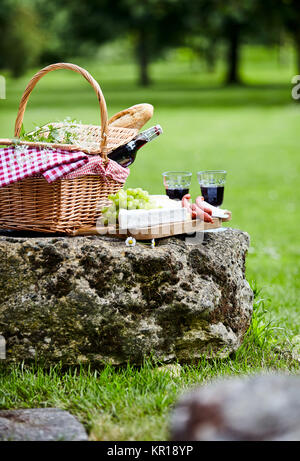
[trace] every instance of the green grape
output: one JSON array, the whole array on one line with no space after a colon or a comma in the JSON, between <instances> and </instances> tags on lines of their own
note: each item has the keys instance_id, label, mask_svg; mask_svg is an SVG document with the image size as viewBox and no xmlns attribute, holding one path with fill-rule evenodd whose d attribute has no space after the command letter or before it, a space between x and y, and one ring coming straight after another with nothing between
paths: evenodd
<instances>
[{"instance_id":1,"label":"green grape","mask_svg":"<svg viewBox=\"0 0 300 461\"><path fill-rule=\"evenodd\" d=\"M110 194L108 197L112 203L109 207L105 207L102 211L109 223L110 222L116 222L118 216L119 210L124 208L129 210L140 209L148 209L155 208L154 202L151 202L149 192L140 188L132 189L134 188L130 188L126 190L121 189L115 194Z\"/></svg>"},{"instance_id":2,"label":"green grape","mask_svg":"<svg viewBox=\"0 0 300 461\"><path fill-rule=\"evenodd\" d=\"M149 210L153 208L153 205L150 203L145 203L144 208L144 209Z\"/></svg>"},{"instance_id":3,"label":"green grape","mask_svg":"<svg viewBox=\"0 0 300 461\"><path fill-rule=\"evenodd\" d=\"M121 200L120 198L119 208L126 209L127 209L127 199L122 198Z\"/></svg>"},{"instance_id":4,"label":"green grape","mask_svg":"<svg viewBox=\"0 0 300 461\"><path fill-rule=\"evenodd\" d=\"M132 209L135 209L139 208L139 200L137 199L133 199L133 202L132 200L134 208Z\"/></svg>"},{"instance_id":5,"label":"green grape","mask_svg":"<svg viewBox=\"0 0 300 461\"><path fill-rule=\"evenodd\" d=\"M130 210L136 209L136 207L134 203L134 200L128 200L127 203L127 209Z\"/></svg>"},{"instance_id":6,"label":"green grape","mask_svg":"<svg viewBox=\"0 0 300 461\"><path fill-rule=\"evenodd\" d=\"M124 198L127 198L127 194L124 190L120 189L122 190L118 191L117 196L119 199L120 200Z\"/></svg>"},{"instance_id":7,"label":"green grape","mask_svg":"<svg viewBox=\"0 0 300 461\"><path fill-rule=\"evenodd\" d=\"M147 201L149 201L149 193L148 195L143 192L139 194L139 198L142 200Z\"/></svg>"},{"instance_id":8,"label":"green grape","mask_svg":"<svg viewBox=\"0 0 300 461\"><path fill-rule=\"evenodd\" d=\"M117 213L113 211L111 211L106 214L106 218L107 218L109 223L114 224L112 223L116 223L117 217Z\"/></svg>"}]
</instances>

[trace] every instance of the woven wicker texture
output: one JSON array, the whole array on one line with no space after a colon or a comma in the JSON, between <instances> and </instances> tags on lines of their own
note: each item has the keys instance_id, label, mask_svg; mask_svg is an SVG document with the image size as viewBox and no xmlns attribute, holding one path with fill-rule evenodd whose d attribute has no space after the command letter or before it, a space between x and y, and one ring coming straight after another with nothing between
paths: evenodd
<instances>
[{"instance_id":1,"label":"woven wicker texture","mask_svg":"<svg viewBox=\"0 0 300 461\"><path fill-rule=\"evenodd\" d=\"M60 179L50 184L42 177L34 177L25 179L11 185L0 188L0 228L31 231L71 233L75 230L87 225L93 225L100 214L100 210L108 204L108 195L116 192L123 186L116 181L98 176L89 175L73 179ZM86 146L90 143L89 147L94 146L94 153L99 152L104 162L108 161L107 154L109 150L127 142L135 136L138 131L124 128L108 128L106 103L99 85L87 71L73 64L67 63L59 63L48 66L37 73L29 82L22 97L15 125L15 137L19 136L28 99L31 92L38 81L50 71L60 69L69 69L81 74L94 88L100 105L101 127L88 125L78 125L79 140ZM60 144L51 144L51 147L67 150L78 150L78 146L71 146ZM6 145L11 144L11 140L0 140L0 144ZM35 143L23 142L28 145L45 145L45 143Z\"/></svg>"},{"instance_id":2,"label":"woven wicker texture","mask_svg":"<svg viewBox=\"0 0 300 461\"><path fill-rule=\"evenodd\" d=\"M112 180L105 181L98 177L90 175L74 179L64 180L58 180L50 184L43 178L38 177L26 179L0 189L0 228L31 231L72 233L76 229L89 225L93 225L100 214L100 210L109 203L107 196L118 191L122 187L120 183Z\"/></svg>"},{"instance_id":3,"label":"woven wicker texture","mask_svg":"<svg viewBox=\"0 0 300 461\"><path fill-rule=\"evenodd\" d=\"M41 146L49 146L55 148L60 148L66 150L79 150L93 154L101 154L104 159L107 160L107 153L128 142L135 137L138 132L138 129L108 126L108 117L106 103L101 88L94 78L84 69L76 65L69 63L57 63L45 67L35 74L29 82L22 96L15 124L15 138L19 138L23 122L25 110L31 93L38 82L43 76L52 71L62 69L69 69L82 75L91 85L96 93L100 107L100 112L101 126L87 125L77 125L78 143L70 145L68 144L57 144L41 142L30 142L24 141L20 143L23 144L36 147ZM10 139L0 139L0 145L11 145L14 141ZM58 126L62 124L52 123L50 125Z\"/></svg>"},{"instance_id":4,"label":"woven wicker texture","mask_svg":"<svg viewBox=\"0 0 300 461\"><path fill-rule=\"evenodd\" d=\"M101 127L92 125L77 124L72 124L72 129L68 128L68 131L76 132L76 144L70 144L38 142L21 141L17 144L23 145L27 145L31 147L44 147L57 148L69 151L77 151L79 150L88 154L101 154L100 148L101 134ZM108 126L107 131L107 149L106 151L108 154L120 146L127 143L137 135L138 131L137 129L122 128ZM0 139L0 145L11 145L15 142L10 139ZM63 123L51 123L51 126L59 128L63 126ZM47 132L42 134L47 136ZM47 124L43 127L46 128Z\"/></svg>"},{"instance_id":5,"label":"woven wicker texture","mask_svg":"<svg viewBox=\"0 0 300 461\"><path fill-rule=\"evenodd\" d=\"M100 154L101 131L101 127L97 126L80 124L72 124L71 128L67 127L69 132L75 133L76 137L76 144L67 144L39 143L35 144L35 143L26 142L27 146L33 143L35 147L40 145L58 148L70 151L77 150L91 154ZM139 130L133 129L112 127L107 127L107 153L109 153L118 147L128 142L136 136ZM55 128L61 128L65 125L62 123L50 123ZM43 135L47 137L47 131ZM47 125L43 127L46 129Z\"/></svg>"}]
</instances>

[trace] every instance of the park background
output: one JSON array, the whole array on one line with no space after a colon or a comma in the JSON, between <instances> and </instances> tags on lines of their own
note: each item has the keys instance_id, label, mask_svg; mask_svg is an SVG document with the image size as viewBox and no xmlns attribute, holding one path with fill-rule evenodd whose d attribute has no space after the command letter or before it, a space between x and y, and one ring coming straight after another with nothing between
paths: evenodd
<instances>
[{"instance_id":1,"label":"park background","mask_svg":"<svg viewBox=\"0 0 300 461\"><path fill-rule=\"evenodd\" d=\"M54 62L69 61L85 67L100 84L106 99L109 116L134 104L145 102L155 105L154 117L146 127L159 122L165 131L163 135L138 153L127 183L127 187L142 187L153 193L163 193L161 173L166 170L185 170L193 172L192 197L200 193L195 172L206 169L224 169L228 171L224 207L233 211L232 226L250 233L251 244L247 260L247 278L255 292L254 319L245 342L238 354L223 361L203 361L193 367L182 367L178 373L163 373L149 361L139 371L131 367L117 371L108 367L104 370L61 371L58 367L49 371L19 367L1 370L0 408L55 406L67 409L78 416L96 440L121 440L166 439L168 432L168 414L173 401L187 386L222 375L251 373L260 370L281 369L292 372L298 370L300 350L299 261L299 144L300 103L292 98L292 77L300 73L300 6L296 0L244 0L144 0L88 1L0 0L0 73L6 78L6 100L0 100L0 137L12 137L19 102L28 80L39 68ZM25 130L70 116L85 123L99 124L99 108L94 92L80 76L67 71L58 71L46 76L33 92L24 117Z\"/></svg>"}]
</instances>

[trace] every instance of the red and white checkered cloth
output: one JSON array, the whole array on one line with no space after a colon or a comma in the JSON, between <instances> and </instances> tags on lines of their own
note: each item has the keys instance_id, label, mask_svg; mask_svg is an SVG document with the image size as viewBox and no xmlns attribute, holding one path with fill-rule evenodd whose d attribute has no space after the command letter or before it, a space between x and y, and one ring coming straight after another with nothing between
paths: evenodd
<instances>
[{"instance_id":1,"label":"red and white checkered cloth","mask_svg":"<svg viewBox=\"0 0 300 461\"><path fill-rule=\"evenodd\" d=\"M101 156L89 156L82 152L70 152L57 149L55 151L36 148L29 148L26 146L17 146L16 148L12 147L0 149L0 187L6 186L13 183L26 178L42 174L46 180L50 183L60 178L70 179L85 175L98 175L113 179L123 184L126 180L129 174L129 169L124 168L112 160L104 167Z\"/></svg>"},{"instance_id":2,"label":"red and white checkered cloth","mask_svg":"<svg viewBox=\"0 0 300 461\"><path fill-rule=\"evenodd\" d=\"M80 176L87 175L99 175L108 178L112 179L123 184L124 184L130 172L129 168L125 168L113 160L109 160L109 163L104 167L102 158L98 155L91 155L87 164L73 172L66 175L65 177L68 179L76 178Z\"/></svg>"},{"instance_id":3,"label":"red and white checkered cloth","mask_svg":"<svg viewBox=\"0 0 300 461\"><path fill-rule=\"evenodd\" d=\"M88 162L88 156L82 152L69 152L60 150L50 151L37 148L29 148L22 146L16 148L12 147L0 149L0 188L26 178L42 174L49 183L81 167Z\"/></svg>"}]
</instances>

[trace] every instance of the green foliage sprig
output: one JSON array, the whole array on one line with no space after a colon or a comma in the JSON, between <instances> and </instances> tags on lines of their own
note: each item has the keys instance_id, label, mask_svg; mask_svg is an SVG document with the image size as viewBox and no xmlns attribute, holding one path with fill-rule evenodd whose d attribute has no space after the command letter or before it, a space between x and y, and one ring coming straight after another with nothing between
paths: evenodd
<instances>
[{"instance_id":1,"label":"green foliage sprig","mask_svg":"<svg viewBox=\"0 0 300 461\"><path fill-rule=\"evenodd\" d=\"M24 141L33 142L41 142L57 144L75 144L78 142L78 138L77 125L81 123L76 120L68 117L61 122L56 122L62 125L60 126L54 126L57 124L47 124L40 126L36 126L35 130L28 133L26 133L23 124L22 126L20 136L20 140Z\"/></svg>"}]
</instances>

